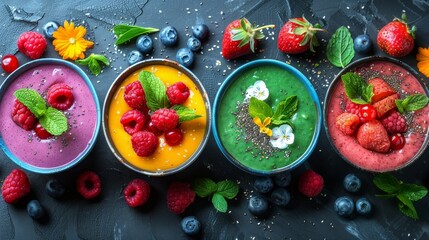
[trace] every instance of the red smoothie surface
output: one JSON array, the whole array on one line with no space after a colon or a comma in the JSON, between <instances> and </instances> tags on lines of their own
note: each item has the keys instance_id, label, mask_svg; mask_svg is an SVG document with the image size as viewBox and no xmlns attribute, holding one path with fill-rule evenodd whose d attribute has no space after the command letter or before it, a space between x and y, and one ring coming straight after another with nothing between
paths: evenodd
<instances>
[{"instance_id":1,"label":"red smoothie surface","mask_svg":"<svg viewBox=\"0 0 429 240\"><path fill-rule=\"evenodd\" d=\"M427 144L425 141L428 131L429 119L429 106L411 113L403 114L407 120L408 130L404 135L406 140L405 146L399 150L391 150L387 153L380 153L368 150L364 148L357 142L356 137L343 134L335 125L336 117L344 112L347 97L344 91L344 84L339 78L331 88L327 101L326 116L328 130L328 134L333 144L341 155L352 164L363 169L376 172L383 172L397 170L409 164L417 158L423 151L427 147L422 145ZM421 93L426 95L425 90L415 76L401 66L391 62L383 61L373 61L375 62L364 63L352 71L358 74L366 81L374 77L382 77L399 94L401 99L415 93Z\"/></svg>"}]
</instances>

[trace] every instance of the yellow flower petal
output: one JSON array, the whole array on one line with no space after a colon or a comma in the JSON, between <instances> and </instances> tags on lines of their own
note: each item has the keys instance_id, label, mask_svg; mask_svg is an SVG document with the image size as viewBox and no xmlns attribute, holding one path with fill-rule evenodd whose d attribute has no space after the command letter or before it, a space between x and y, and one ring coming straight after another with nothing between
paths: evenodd
<instances>
[{"instance_id":1,"label":"yellow flower petal","mask_svg":"<svg viewBox=\"0 0 429 240\"><path fill-rule=\"evenodd\" d=\"M63 59L75 60L79 58L84 58L84 52L89 48L93 47L94 43L91 41L84 39L86 32L85 27L81 26L75 27L74 22L69 22L65 20L62 27L61 25L53 34L54 39L53 44L55 49Z\"/></svg>"},{"instance_id":2,"label":"yellow flower petal","mask_svg":"<svg viewBox=\"0 0 429 240\"><path fill-rule=\"evenodd\" d=\"M263 127L261 119L258 117L254 117L256 118L253 118L254 123L258 126L261 127Z\"/></svg>"}]
</instances>

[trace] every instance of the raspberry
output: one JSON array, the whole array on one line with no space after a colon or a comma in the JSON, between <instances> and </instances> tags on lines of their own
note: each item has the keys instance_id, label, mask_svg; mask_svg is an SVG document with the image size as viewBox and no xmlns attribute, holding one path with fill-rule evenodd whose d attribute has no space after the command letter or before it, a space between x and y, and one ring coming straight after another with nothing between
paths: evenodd
<instances>
[{"instance_id":1,"label":"raspberry","mask_svg":"<svg viewBox=\"0 0 429 240\"><path fill-rule=\"evenodd\" d=\"M195 197L195 192L191 189L191 185L190 183L182 182L175 182L171 183L167 191L167 204L169 209L174 213L179 214L183 213L188 206L194 201Z\"/></svg>"},{"instance_id":2,"label":"raspberry","mask_svg":"<svg viewBox=\"0 0 429 240\"><path fill-rule=\"evenodd\" d=\"M356 114L354 115L359 115L359 113L360 105L353 102L349 100L348 99L346 106L346 112Z\"/></svg>"},{"instance_id":3,"label":"raspberry","mask_svg":"<svg viewBox=\"0 0 429 240\"><path fill-rule=\"evenodd\" d=\"M91 171L87 171L80 174L77 179L77 191L86 199L91 199L97 197L101 192L101 181L99 177L95 172Z\"/></svg>"},{"instance_id":4,"label":"raspberry","mask_svg":"<svg viewBox=\"0 0 429 240\"><path fill-rule=\"evenodd\" d=\"M188 98L190 94L189 88L182 82L178 82L168 87L166 93L170 102L172 105L183 104Z\"/></svg>"},{"instance_id":5,"label":"raspberry","mask_svg":"<svg viewBox=\"0 0 429 240\"><path fill-rule=\"evenodd\" d=\"M52 107L63 111L68 109L73 105L74 101L74 96L71 87L64 83L58 83L53 85L48 89L47 96L47 100L48 102Z\"/></svg>"},{"instance_id":6,"label":"raspberry","mask_svg":"<svg viewBox=\"0 0 429 240\"><path fill-rule=\"evenodd\" d=\"M144 112L147 112L147 108L144 90L140 82L139 81L135 81L125 86L124 97L124 99L126 102L131 108L138 109Z\"/></svg>"},{"instance_id":7,"label":"raspberry","mask_svg":"<svg viewBox=\"0 0 429 240\"><path fill-rule=\"evenodd\" d=\"M389 133L403 133L407 131L407 126L405 118L397 111L396 110L392 110L384 116L383 117L380 121L387 131Z\"/></svg>"},{"instance_id":8,"label":"raspberry","mask_svg":"<svg viewBox=\"0 0 429 240\"><path fill-rule=\"evenodd\" d=\"M46 129L42 127L40 123L37 123L37 124L34 130L35 130L36 135L41 139L47 139L53 136L46 130Z\"/></svg>"},{"instance_id":9,"label":"raspberry","mask_svg":"<svg viewBox=\"0 0 429 240\"><path fill-rule=\"evenodd\" d=\"M35 126L37 119L33 113L22 103L16 99L14 103L13 109L12 116L13 121L19 126L26 130L32 130Z\"/></svg>"},{"instance_id":10,"label":"raspberry","mask_svg":"<svg viewBox=\"0 0 429 240\"><path fill-rule=\"evenodd\" d=\"M1 190L2 190L2 196L5 202L11 204L16 202L30 192L30 183L26 173L19 169L14 169L6 178L3 183Z\"/></svg>"},{"instance_id":11,"label":"raspberry","mask_svg":"<svg viewBox=\"0 0 429 240\"><path fill-rule=\"evenodd\" d=\"M356 114L345 112L341 114L336 118L336 119L335 125L341 132L347 135L353 135L355 131L358 127L360 123L359 117Z\"/></svg>"},{"instance_id":12,"label":"raspberry","mask_svg":"<svg viewBox=\"0 0 429 240\"><path fill-rule=\"evenodd\" d=\"M298 185L298 190L303 194L308 197L315 197L320 194L324 186L324 181L323 177L312 170L306 170L300 177Z\"/></svg>"},{"instance_id":13,"label":"raspberry","mask_svg":"<svg viewBox=\"0 0 429 240\"><path fill-rule=\"evenodd\" d=\"M124 129L128 134L132 135L138 131L142 131L145 127L146 122L146 118L144 114L138 110L130 110L123 115L120 120L121 124L123 125Z\"/></svg>"},{"instance_id":14,"label":"raspberry","mask_svg":"<svg viewBox=\"0 0 429 240\"><path fill-rule=\"evenodd\" d=\"M152 114L151 118L153 125L157 128L162 131L166 131L174 128L178 125L179 121L179 117L175 110L163 108L157 110Z\"/></svg>"},{"instance_id":15,"label":"raspberry","mask_svg":"<svg viewBox=\"0 0 429 240\"><path fill-rule=\"evenodd\" d=\"M154 153L159 143L158 137L155 136L152 132L146 131L140 131L133 134L131 140L132 146L134 150L138 156L146 157L149 156Z\"/></svg>"},{"instance_id":16,"label":"raspberry","mask_svg":"<svg viewBox=\"0 0 429 240\"><path fill-rule=\"evenodd\" d=\"M130 207L135 207L140 206L144 204L148 201L150 194L150 185L145 181L141 179L134 179L127 185L123 192L125 199L125 200Z\"/></svg>"},{"instance_id":17,"label":"raspberry","mask_svg":"<svg viewBox=\"0 0 429 240\"><path fill-rule=\"evenodd\" d=\"M25 32L20 35L17 42L18 49L27 56L32 59L36 59L42 56L46 48L47 44L46 40L43 36L43 35L37 32L36 32L28 31L30 32Z\"/></svg>"}]
</instances>

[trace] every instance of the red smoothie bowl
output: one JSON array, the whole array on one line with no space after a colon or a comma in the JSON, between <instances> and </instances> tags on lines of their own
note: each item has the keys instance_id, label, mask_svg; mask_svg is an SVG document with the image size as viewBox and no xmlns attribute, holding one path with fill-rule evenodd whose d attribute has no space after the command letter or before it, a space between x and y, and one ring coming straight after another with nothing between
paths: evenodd
<instances>
[{"instance_id":1,"label":"red smoothie bowl","mask_svg":"<svg viewBox=\"0 0 429 240\"><path fill-rule=\"evenodd\" d=\"M423 97L428 95L428 90L423 80L415 70L399 60L385 57L367 57L354 62L340 72L335 78L330 85L325 98L324 113L324 125L330 142L339 156L356 167L373 172L386 172L398 170L410 164L419 158L426 148L428 141L429 115L429 106L427 105L420 109L412 111L405 111L400 113L395 101L393 102L392 109L382 116L378 111L375 120L371 120L372 124L365 124L361 117L364 111L357 111L359 125L355 126L355 131L346 135L338 125L339 116L346 112L350 112L350 100L346 94L342 76L348 73L356 73L363 81L372 83L375 78L381 78L393 91L390 96L397 94L398 100L403 100L408 96L421 93ZM405 141L405 146L395 150L393 135L397 134L388 127L389 122L388 117L395 112L401 115L406 127L404 132L400 133ZM384 137L371 138L365 128L369 125L382 125L382 131L376 131L373 135L380 135ZM371 104L379 111L381 104L373 101L373 96ZM381 144L377 144L379 139L386 139L386 133L388 141L382 141L385 147L381 148ZM375 146L376 150L367 146ZM374 86L373 92L377 91Z\"/></svg>"}]
</instances>

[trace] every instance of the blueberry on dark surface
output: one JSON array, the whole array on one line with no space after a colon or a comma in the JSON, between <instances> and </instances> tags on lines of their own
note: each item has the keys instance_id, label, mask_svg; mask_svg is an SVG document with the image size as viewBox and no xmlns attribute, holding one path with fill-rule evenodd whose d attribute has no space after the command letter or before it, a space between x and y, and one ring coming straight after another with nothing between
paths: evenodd
<instances>
[{"instance_id":1,"label":"blueberry on dark surface","mask_svg":"<svg viewBox=\"0 0 429 240\"><path fill-rule=\"evenodd\" d=\"M283 173L279 173L273 176L274 183L276 186L283 187L287 187L290 183L292 179L290 172L281 172Z\"/></svg>"},{"instance_id":2,"label":"blueberry on dark surface","mask_svg":"<svg viewBox=\"0 0 429 240\"><path fill-rule=\"evenodd\" d=\"M177 44L178 40L178 34L177 30L174 27L168 26L162 29L159 34L159 37L162 44L168 47L171 47Z\"/></svg>"},{"instance_id":3,"label":"blueberry on dark surface","mask_svg":"<svg viewBox=\"0 0 429 240\"><path fill-rule=\"evenodd\" d=\"M55 32L59 27L59 23L58 23L55 21L48 21L43 27L43 32L46 38L53 40L53 32Z\"/></svg>"},{"instance_id":4,"label":"blueberry on dark surface","mask_svg":"<svg viewBox=\"0 0 429 240\"><path fill-rule=\"evenodd\" d=\"M192 27L192 30L193 36L201 41L205 40L208 37L209 33L209 29L207 25L203 24L196 24L196 25Z\"/></svg>"},{"instance_id":5,"label":"blueberry on dark surface","mask_svg":"<svg viewBox=\"0 0 429 240\"><path fill-rule=\"evenodd\" d=\"M272 203L278 206L283 207L287 206L290 201L290 193L284 188L280 187L274 189L271 194L271 199Z\"/></svg>"},{"instance_id":6,"label":"blueberry on dark surface","mask_svg":"<svg viewBox=\"0 0 429 240\"><path fill-rule=\"evenodd\" d=\"M27 205L27 212L29 216L36 220L39 219L40 219L45 215L45 211L43 207L38 200L31 200Z\"/></svg>"},{"instance_id":7,"label":"blueberry on dark surface","mask_svg":"<svg viewBox=\"0 0 429 240\"><path fill-rule=\"evenodd\" d=\"M271 177L259 177L255 179L254 184L254 189L259 192L264 194L269 192L273 189L274 185L274 183Z\"/></svg>"},{"instance_id":8,"label":"blueberry on dark surface","mask_svg":"<svg viewBox=\"0 0 429 240\"><path fill-rule=\"evenodd\" d=\"M153 49L153 43L152 38L148 35L142 35L138 37L136 41L136 48L143 54L150 53Z\"/></svg>"},{"instance_id":9,"label":"blueberry on dark surface","mask_svg":"<svg viewBox=\"0 0 429 240\"><path fill-rule=\"evenodd\" d=\"M190 49L186 48L181 48L177 51L176 56L176 61L180 64L186 67L188 67L192 65L194 61L194 55L192 51Z\"/></svg>"},{"instance_id":10,"label":"blueberry on dark surface","mask_svg":"<svg viewBox=\"0 0 429 240\"><path fill-rule=\"evenodd\" d=\"M251 196L248 202L248 209L250 213L256 216L260 216L264 215L267 212L268 208L268 203L266 199L261 196Z\"/></svg>"},{"instance_id":11,"label":"blueberry on dark surface","mask_svg":"<svg viewBox=\"0 0 429 240\"><path fill-rule=\"evenodd\" d=\"M144 58L141 52L137 50L134 50L130 52L128 56L128 64L131 65L132 65L138 62L143 60Z\"/></svg>"},{"instance_id":12,"label":"blueberry on dark surface","mask_svg":"<svg viewBox=\"0 0 429 240\"><path fill-rule=\"evenodd\" d=\"M347 174L349 175L346 175L343 181L343 185L346 191L351 192L356 192L360 190L361 186L361 181L356 175L352 174Z\"/></svg>"},{"instance_id":13,"label":"blueberry on dark surface","mask_svg":"<svg viewBox=\"0 0 429 240\"><path fill-rule=\"evenodd\" d=\"M190 216L183 218L181 222L181 227L183 232L188 235L198 235L201 230L201 224L199 220L195 217L193 216Z\"/></svg>"},{"instance_id":14,"label":"blueberry on dark surface","mask_svg":"<svg viewBox=\"0 0 429 240\"><path fill-rule=\"evenodd\" d=\"M356 210L359 214L364 215L369 215L371 213L372 209L372 205L370 201L366 198L364 197L357 199L355 206L356 204Z\"/></svg>"},{"instance_id":15,"label":"blueberry on dark surface","mask_svg":"<svg viewBox=\"0 0 429 240\"><path fill-rule=\"evenodd\" d=\"M353 200L350 197L344 196L336 199L334 208L337 214L340 216L346 217L351 215L353 213L354 209L354 204Z\"/></svg>"},{"instance_id":16,"label":"blueberry on dark surface","mask_svg":"<svg viewBox=\"0 0 429 240\"><path fill-rule=\"evenodd\" d=\"M54 198L58 198L62 197L65 193L65 189L63 185L57 180L55 179L50 179L46 184L46 190L48 195Z\"/></svg>"},{"instance_id":17,"label":"blueberry on dark surface","mask_svg":"<svg viewBox=\"0 0 429 240\"><path fill-rule=\"evenodd\" d=\"M370 35L364 34L360 35L358 35L354 40L354 47L355 51L362 54L366 54L370 52L372 49L372 42L369 36Z\"/></svg>"},{"instance_id":18,"label":"blueberry on dark surface","mask_svg":"<svg viewBox=\"0 0 429 240\"><path fill-rule=\"evenodd\" d=\"M201 44L200 40L196 39L198 38L192 37L188 39L187 44L187 48L194 52L195 52L201 49Z\"/></svg>"}]
</instances>

